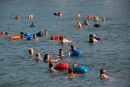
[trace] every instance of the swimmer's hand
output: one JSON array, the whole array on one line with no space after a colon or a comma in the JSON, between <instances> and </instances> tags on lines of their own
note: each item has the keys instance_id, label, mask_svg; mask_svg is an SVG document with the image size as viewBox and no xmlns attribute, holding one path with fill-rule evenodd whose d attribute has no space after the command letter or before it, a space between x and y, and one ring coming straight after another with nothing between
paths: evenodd
<instances>
[{"instance_id":1,"label":"swimmer's hand","mask_svg":"<svg viewBox=\"0 0 130 87\"><path fill-rule=\"evenodd\" d=\"M56 61L59 61L59 59L56 59Z\"/></svg>"}]
</instances>

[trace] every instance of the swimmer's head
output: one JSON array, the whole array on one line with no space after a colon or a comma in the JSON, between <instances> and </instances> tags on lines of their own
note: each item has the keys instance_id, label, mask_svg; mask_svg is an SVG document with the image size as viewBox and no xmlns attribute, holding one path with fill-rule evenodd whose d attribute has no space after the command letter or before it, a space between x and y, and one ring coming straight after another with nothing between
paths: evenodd
<instances>
[{"instance_id":1,"label":"swimmer's head","mask_svg":"<svg viewBox=\"0 0 130 87\"><path fill-rule=\"evenodd\" d=\"M44 57L44 61L49 60L50 60L50 58L49 54L45 54Z\"/></svg>"},{"instance_id":2,"label":"swimmer's head","mask_svg":"<svg viewBox=\"0 0 130 87\"><path fill-rule=\"evenodd\" d=\"M63 50L63 49L59 49L59 53L65 52Z\"/></svg>"},{"instance_id":3,"label":"swimmer's head","mask_svg":"<svg viewBox=\"0 0 130 87\"><path fill-rule=\"evenodd\" d=\"M5 34L5 35L9 35L7 31Z\"/></svg>"},{"instance_id":4,"label":"swimmer's head","mask_svg":"<svg viewBox=\"0 0 130 87\"><path fill-rule=\"evenodd\" d=\"M76 46L75 45L71 45L71 50L75 50L76 48Z\"/></svg>"},{"instance_id":5,"label":"swimmer's head","mask_svg":"<svg viewBox=\"0 0 130 87\"><path fill-rule=\"evenodd\" d=\"M48 34L48 32L49 31L45 30L45 34Z\"/></svg>"},{"instance_id":6,"label":"swimmer's head","mask_svg":"<svg viewBox=\"0 0 130 87\"><path fill-rule=\"evenodd\" d=\"M41 56L39 52L38 54L37 52L36 57L40 57Z\"/></svg>"},{"instance_id":7,"label":"swimmer's head","mask_svg":"<svg viewBox=\"0 0 130 87\"><path fill-rule=\"evenodd\" d=\"M105 18L103 18L102 21L105 21Z\"/></svg>"},{"instance_id":8,"label":"swimmer's head","mask_svg":"<svg viewBox=\"0 0 130 87\"><path fill-rule=\"evenodd\" d=\"M33 39L36 39L36 34L33 34Z\"/></svg>"},{"instance_id":9,"label":"swimmer's head","mask_svg":"<svg viewBox=\"0 0 130 87\"><path fill-rule=\"evenodd\" d=\"M101 69L100 72L100 74L105 74L106 76L106 70L105 69Z\"/></svg>"},{"instance_id":10,"label":"swimmer's head","mask_svg":"<svg viewBox=\"0 0 130 87\"><path fill-rule=\"evenodd\" d=\"M29 55L33 55L34 51L34 49L33 48L29 48L28 53L29 51Z\"/></svg>"},{"instance_id":11,"label":"swimmer's head","mask_svg":"<svg viewBox=\"0 0 130 87\"><path fill-rule=\"evenodd\" d=\"M74 67L78 66L78 64L76 63L74 63L73 66Z\"/></svg>"},{"instance_id":12,"label":"swimmer's head","mask_svg":"<svg viewBox=\"0 0 130 87\"><path fill-rule=\"evenodd\" d=\"M60 36L60 40L61 42L64 38L65 37Z\"/></svg>"},{"instance_id":13,"label":"swimmer's head","mask_svg":"<svg viewBox=\"0 0 130 87\"><path fill-rule=\"evenodd\" d=\"M51 36L51 40L54 40L54 36Z\"/></svg>"}]
</instances>

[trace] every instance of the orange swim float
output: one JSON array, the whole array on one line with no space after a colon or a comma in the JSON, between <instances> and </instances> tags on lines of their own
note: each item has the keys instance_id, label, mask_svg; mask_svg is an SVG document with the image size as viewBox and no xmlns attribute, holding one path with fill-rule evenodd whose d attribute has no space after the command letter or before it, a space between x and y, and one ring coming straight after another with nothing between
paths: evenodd
<instances>
[{"instance_id":1,"label":"orange swim float","mask_svg":"<svg viewBox=\"0 0 130 87\"><path fill-rule=\"evenodd\" d=\"M57 35L55 36L54 37L55 40L60 40L61 35L60 37L60 35Z\"/></svg>"},{"instance_id":2,"label":"orange swim float","mask_svg":"<svg viewBox=\"0 0 130 87\"><path fill-rule=\"evenodd\" d=\"M3 34L3 32L0 32L0 36L4 35Z\"/></svg>"},{"instance_id":3,"label":"orange swim float","mask_svg":"<svg viewBox=\"0 0 130 87\"><path fill-rule=\"evenodd\" d=\"M64 62L62 62L58 64L53 68L58 69L69 69L69 67L68 63Z\"/></svg>"},{"instance_id":4,"label":"orange swim float","mask_svg":"<svg viewBox=\"0 0 130 87\"><path fill-rule=\"evenodd\" d=\"M10 39L13 40L19 40L20 38L20 36L16 35L15 36L11 36Z\"/></svg>"},{"instance_id":5,"label":"orange swim float","mask_svg":"<svg viewBox=\"0 0 130 87\"><path fill-rule=\"evenodd\" d=\"M82 24L81 23L77 23L77 28L82 28Z\"/></svg>"},{"instance_id":6,"label":"orange swim float","mask_svg":"<svg viewBox=\"0 0 130 87\"><path fill-rule=\"evenodd\" d=\"M92 16L91 14L88 14L88 17L89 19L93 17Z\"/></svg>"}]
</instances>

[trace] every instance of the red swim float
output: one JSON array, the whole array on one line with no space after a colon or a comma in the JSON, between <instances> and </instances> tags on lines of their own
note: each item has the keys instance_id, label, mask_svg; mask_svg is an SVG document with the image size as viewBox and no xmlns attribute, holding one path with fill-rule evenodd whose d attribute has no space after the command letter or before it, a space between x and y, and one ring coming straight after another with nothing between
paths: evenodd
<instances>
[{"instance_id":1,"label":"red swim float","mask_svg":"<svg viewBox=\"0 0 130 87\"><path fill-rule=\"evenodd\" d=\"M69 69L69 67L68 63L64 62L62 62L58 64L53 68L58 69Z\"/></svg>"},{"instance_id":2,"label":"red swim float","mask_svg":"<svg viewBox=\"0 0 130 87\"><path fill-rule=\"evenodd\" d=\"M60 40L61 35L60 37L60 35L57 35L55 36L54 37L55 40Z\"/></svg>"},{"instance_id":3,"label":"red swim float","mask_svg":"<svg viewBox=\"0 0 130 87\"><path fill-rule=\"evenodd\" d=\"M0 32L0 36L4 35L3 34L3 32Z\"/></svg>"},{"instance_id":4,"label":"red swim float","mask_svg":"<svg viewBox=\"0 0 130 87\"><path fill-rule=\"evenodd\" d=\"M89 19L93 17L91 14L88 14L88 17Z\"/></svg>"}]
</instances>

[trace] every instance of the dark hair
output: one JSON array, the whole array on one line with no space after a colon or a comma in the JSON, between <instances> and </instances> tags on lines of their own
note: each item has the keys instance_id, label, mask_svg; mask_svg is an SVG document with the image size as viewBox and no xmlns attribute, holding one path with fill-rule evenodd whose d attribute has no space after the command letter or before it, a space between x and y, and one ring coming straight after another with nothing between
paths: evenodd
<instances>
[{"instance_id":1,"label":"dark hair","mask_svg":"<svg viewBox=\"0 0 130 87\"><path fill-rule=\"evenodd\" d=\"M70 67L68 70L68 74L73 73L73 71Z\"/></svg>"},{"instance_id":2,"label":"dark hair","mask_svg":"<svg viewBox=\"0 0 130 87\"><path fill-rule=\"evenodd\" d=\"M21 35L25 33L21 32L20 32Z\"/></svg>"},{"instance_id":3,"label":"dark hair","mask_svg":"<svg viewBox=\"0 0 130 87\"><path fill-rule=\"evenodd\" d=\"M60 40L63 40L64 37L60 36Z\"/></svg>"},{"instance_id":4,"label":"dark hair","mask_svg":"<svg viewBox=\"0 0 130 87\"><path fill-rule=\"evenodd\" d=\"M8 32L6 32L5 35L8 35Z\"/></svg>"},{"instance_id":5,"label":"dark hair","mask_svg":"<svg viewBox=\"0 0 130 87\"><path fill-rule=\"evenodd\" d=\"M54 36L51 36L51 40L54 40Z\"/></svg>"}]
</instances>

